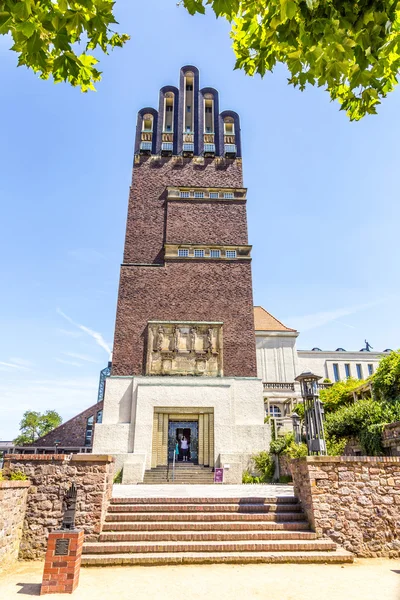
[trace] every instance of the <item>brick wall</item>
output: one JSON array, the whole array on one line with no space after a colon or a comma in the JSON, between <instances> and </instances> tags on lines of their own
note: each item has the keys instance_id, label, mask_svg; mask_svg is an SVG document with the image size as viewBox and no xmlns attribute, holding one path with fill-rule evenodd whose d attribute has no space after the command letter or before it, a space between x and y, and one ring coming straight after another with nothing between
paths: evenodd
<instances>
[{"instance_id":1,"label":"brick wall","mask_svg":"<svg viewBox=\"0 0 400 600\"><path fill-rule=\"evenodd\" d=\"M224 376L256 376L254 320L252 302L251 272L249 264L239 260L234 262L213 261L212 269L202 262L177 261L158 268L134 267L122 267L119 292L113 358L113 375L121 375L144 374L146 359L147 320L176 320L223 321L223 352Z\"/></svg>"},{"instance_id":2,"label":"brick wall","mask_svg":"<svg viewBox=\"0 0 400 600\"><path fill-rule=\"evenodd\" d=\"M329 537L350 551L361 557L400 557L400 457L315 457L297 459L291 462L295 493L301 502L313 529L321 536Z\"/></svg>"},{"instance_id":3,"label":"brick wall","mask_svg":"<svg viewBox=\"0 0 400 600\"><path fill-rule=\"evenodd\" d=\"M28 489L31 484L29 481L0 481L0 569L8 565L18 558L18 554L26 508Z\"/></svg>"},{"instance_id":4,"label":"brick wall","mask_svg":"<svg viewBox=\"0 0 400 600\"><path fill-rule=\"evenodd\" d=\"M205 243L242 245L247 244L247 230L246 207L244 202L166 202L166 186L223 187L242 188L242 164L240 159L225 161L223 165L216 160L203 160L201 164L197 160L183 159L181 165L176 162L176 158L141 158L135 162L129 202L124 259L121 272L114 343L112 375L145 375L147 324L148 320L203 321L223 321L223 367L225 376L256 377L256 365L251 268L251 262L239 259L231 261L203 259L164 262L164 242ZM137 263L160 266L137 266Z\"/></svg>"},{"instance_id":5,"label":"brick wall","mask_svg":"<svg viewBox=\"0 0 400 600\"><path fill-rule=\"evenodd\" d=\"M42 558L46 552L47 538L50 531L60 528L62 522L64 494L73 481L77 488L77 502L76 527L84 529L86 541L94 541L98 538L112 492L114 457L86 454L76 455L7 455L4 465L4 474L16 471L23 471L32 483L27 496L27 504L19 557L25 559L35 559Z\"/></svg>"},{"instance_id":6,"label":"brick wall","mask_svg":"<svg viewBox=\"0 0 400 600\"><path fill-rule=\"evenodd\" d=\"M47 446L49 447L57 445L61 448L64 446L75 447L85 447L85 437L88 417L93 416L94 418L94 425L95 427L96 416L97 412L103 409L103 402L99 402L84 411L61 425L29 445L29 447L38 446Z\"/></svg>"}]
</instances>

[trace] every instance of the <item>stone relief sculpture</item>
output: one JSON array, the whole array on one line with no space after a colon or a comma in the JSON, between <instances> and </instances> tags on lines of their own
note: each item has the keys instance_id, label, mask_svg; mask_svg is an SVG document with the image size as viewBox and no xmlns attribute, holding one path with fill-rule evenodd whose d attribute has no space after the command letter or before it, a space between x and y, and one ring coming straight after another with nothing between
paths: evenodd
<instances>
[{"instance_id":1,"label":"stone relief sculpture","mask_svg":"<svg viewBox=\"0 0 400 600\"><path fill-rule=\"evenodd\" d=\"M148 329L149 340L147 362L147 374L162 375L191 375L222 376L222 323L213 324L200 322L187 323L165 322L149 322Z\"/></svg>"}]
</instances>

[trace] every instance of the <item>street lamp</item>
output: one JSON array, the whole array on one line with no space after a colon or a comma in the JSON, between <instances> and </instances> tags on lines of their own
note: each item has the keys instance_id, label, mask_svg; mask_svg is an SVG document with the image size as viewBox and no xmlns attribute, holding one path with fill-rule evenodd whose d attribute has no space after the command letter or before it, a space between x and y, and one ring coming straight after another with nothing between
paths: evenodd
<instances>
[{"instance_id":1,"label":"street lamp","mask_svg":"<svg viewBox=\"0 0 400 600\"><path fill-rule=\"evenodd\" d=\"M326 455L326 448L323 423L323 417L324 413L323 406L318 393L318 381L322 378L309 371L305 371L294 379L300 383L302 397L304 402L304 406L306 435L308 450L309 455L314 454Z\"/></svg>"},{"instance_id":2,"label":"street lamp","mask_svg":"<svg viewBox=\"0 0 400 600\"><path fill-rule=\"evenodd\" d=\"M301 443L301 419L299 415L295 412L291 414L291 417L293 425L293 429L295 441L296 445Z\"/></svg>"}]
</instances>

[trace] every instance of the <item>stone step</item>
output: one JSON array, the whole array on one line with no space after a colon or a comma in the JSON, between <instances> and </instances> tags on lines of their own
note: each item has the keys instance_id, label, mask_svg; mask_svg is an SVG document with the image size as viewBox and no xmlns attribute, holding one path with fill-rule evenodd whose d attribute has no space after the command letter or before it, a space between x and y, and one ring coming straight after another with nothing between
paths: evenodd
<instances>
[{"instance_id":1,"label":"stone step","mask_svg":"<svg viewBox=\"0 0 400 600\"><path fill-rule=\"evenodd\" d=\"M174 531L151 532L112 532L102 533L98 542L118 542L122 543L131 542L153 542L158 541L162 542L167 541L184 542L229 541L248 541L271 540L315 540L317 536L314 532L308 531L250 531L246 530L234 531L223 531L213 529L212 531L182 531L178 532Z\"/></svg>"},{"instance_id":2,"label":"stone step","mask_svg":"<svg viewBox=\"0 0 400 600\"><path fill-rule=\"evenodd\" d=\"M151 504L181 504L190 501L190 504L237 504L241 503L252 504L297 504L298 500L295 496L259 497L230 497L189 497L156 497L152 498L142 497L116 497L111 499L111 504L147 504L151 501Z\"/></svg>"},{"instance_id":3,"label":"stone step","mask_svg":"<svg viewBox=\"0 0 400 600\"><path fill-rule=\"evenodd\" d=\"M94 554L86 554L82 556L82 565L100 566L123 565L162 565L185 564L213 564L226 563L249 564L262 563L267 564L286 563L301 564L306 563L339 564L352 563L354 559L352 554L341 548L327 552L322 551L294 552L248 552L224 554L204 552L152 553L147 554L133 553L111 554L104 555Z\"/></svg>"},{"instance_id":4,"label":"stone step","mask_svg":"<svg viewBox=\"0 0 400 600\"><path fill-rule=\"evenodd\" d=\"M228 504L204 504L204 505L188 503L176 504L163 504L157 503L153 504L149 498L149 504L113 504L109 506L108 513L114 513L116 512L121 513L125 512L136 513L150 512L175 513L212 513L216 512L249 513L263 513L286 512L292 513L301 512L301 506L298 504L258 504L254 503Z\"/></svg>"},{"instance_id":5,"label":"stone step","mask_svg":"<svg viewBox=\"0 0 400 600\"><path fill-rule=\"evenodd\" d=\"M278 522L252 521L185 521L175 522L171 521L141 522L105 522L103 525L103 531L112 532L119 532L123 531L130 532L165 531L181 531L185 532L192 531L213 531L216 529L222 531L309 531L309 525L307 521L303 520L297 521Z\"/></svg>"},{"instance_id":6,"label":"stone step","mask_svg":"<svg viewBox=\"0 0 400 600\"><path fill-rule=\"evenodd\" d=\"M218 541L195 541L184 543L180 543L175 541L153 542L148 541L144 542L89 542L83 545L83 554L103 554L134 553L157 553L164 552L168 553L181 552L208 552L235 553L252 552L323 551L334 551L337 547L335 543L328 539L308 540L263 540L222 542Z\"/></svg>"},{"instance_id":7,"label":"stone step","mask_svg":"<svg viewBox=\"0 0 400 600\"><path fill-rule=\"evenodd\" d=\"M149 479L144 478L143 482L140 482L140 485L163 485L167 484L184 485L214 485L214 480L212 479L199 478L189 477L185 478L184 477L180 478L171 479L159 478L147 478Z\"/></svg>"},{"instance_id":8,"label":"stone step","mask_svg":"<svg viewBox=\"0 0 400 600\"><path fill-rule=\"evenodd\" d=\"M252 512L247 513L233 512L224 512L202 512L182 513L176 512L172 513L164 512L139 512L135 513L125 512L106 514L106 521L129 521L133 522L142 521L152 522L157 521L229 521L272 521L276 522L289 521L298 521L302 514L298 512L272 512L268 513Z\"/></svg>"}]
</instances>

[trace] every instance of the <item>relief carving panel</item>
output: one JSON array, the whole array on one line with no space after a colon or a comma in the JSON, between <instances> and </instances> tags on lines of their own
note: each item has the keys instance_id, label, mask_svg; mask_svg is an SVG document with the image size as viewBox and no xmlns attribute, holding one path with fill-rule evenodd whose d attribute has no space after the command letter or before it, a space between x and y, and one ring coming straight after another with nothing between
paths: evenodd
<instances>
[{"instance_id":1,"label":"relief carving panel","mask_svg":"<svg viewBox=\"0 0 400 600\"><path fill-rule=\"evenodd\" d=\"M150 321L148 327L147 375L189 375L222 376L222 358L222 323L186 322L185 323Z\"/></svg>"}]
</instances>

